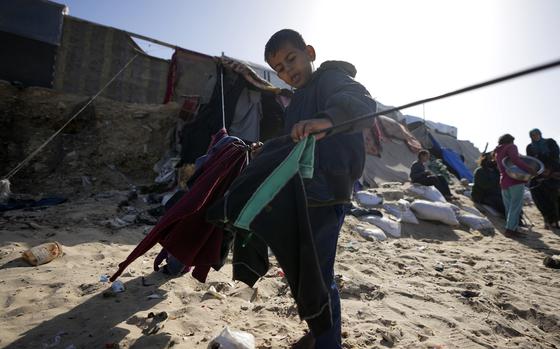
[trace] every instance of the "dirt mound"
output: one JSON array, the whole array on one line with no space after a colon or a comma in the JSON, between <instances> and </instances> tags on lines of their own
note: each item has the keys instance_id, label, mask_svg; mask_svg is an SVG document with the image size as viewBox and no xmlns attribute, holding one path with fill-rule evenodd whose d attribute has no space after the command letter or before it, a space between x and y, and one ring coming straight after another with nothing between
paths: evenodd
<instances>
[{"instance_id":1,"label":"dirt mound","mask_svg":"<svg viewBox=\"0 0 560 349\"><path fill-rule=\"evenodd\" d=\"M169 134L175 124L180 106L174 103L156 105L124 103L99 97L92 103L55 138L24 168L11 178L12 186L16 192L43 192L68 194L84 190L104 190L114 188L125 188L131 183L140 184L153 182L155 175L152 168L169 147ZM5 175L22 161L52 135L88 101L90 97L66 94L43 88L30 88L20 89L0 80L0 141L4 151L0 152L0 165Z\"/></svg>"}]
</instances>

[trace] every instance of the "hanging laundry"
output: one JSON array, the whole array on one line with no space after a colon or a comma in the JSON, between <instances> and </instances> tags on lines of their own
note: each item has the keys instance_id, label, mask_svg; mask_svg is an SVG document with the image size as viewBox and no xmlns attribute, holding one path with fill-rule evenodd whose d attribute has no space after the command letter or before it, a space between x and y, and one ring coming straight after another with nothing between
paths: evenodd
<instances>
[{"instance_id":1,"label":"hanging laundry","mask_svg":"<svg viewBox=\"0 0 560 349\"><path fill-rule=\"evenodd\" d=\"M285 136L267 142L260 153L234 182L225 196L214 203L207 211L207 220L235 232L233 263L233 278L244 282L251 286L268 271L267 245L272 250L286 276L292 293L296 301L300 317L308 322L310 329L317 335L331 327L331 314L328 290L323 280L312 235L308 214L306 193L303 180L313 177L314 152L315 144L314 137L310 136L295 145L289 137Z\"/></svg>"},{"instance_id":2,"label":"hanging laundry","mask_svg":"<svg viewBox=\"0 0 560 349\"><path fill-rule=\"evenodd\" d=\"M117 271L111 278L111 282L116 279L130 263L153 247L156 243L160 243L167 251L182 263L188 266L194 266L193 276L203 283L212 265L220 265L222 249L223 230L205 221L206 208L216 200L222 197L234 179L247 164L248 148L239 138L227 143L228 135L222 128L212 141L212 147L220 142L223 146L219 149L213 149L212 155L208 157L200 169L195 182L190 189L161 219L158 223L119 266Z\"/></svg>"}]
</instances>

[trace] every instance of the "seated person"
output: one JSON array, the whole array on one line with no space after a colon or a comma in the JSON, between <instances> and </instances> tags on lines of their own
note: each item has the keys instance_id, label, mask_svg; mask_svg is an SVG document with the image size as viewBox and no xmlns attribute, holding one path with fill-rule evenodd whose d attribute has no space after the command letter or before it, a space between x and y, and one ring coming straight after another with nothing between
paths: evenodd
<instances>
[{"instance_id":1,"label":"seated person","mask_svg":"<svg viewBox=\"0 0 560 349\"><path fill-rule=\"evenodd\" d=\"M488 152L489 153L483 153L478 161L479 166L474 172L474 180L472 190L472 201L476 203L490 206L498 212L503 215L505 214L505 209L502 198L500 183L500 174L496 163L493 158L492 153Z\"/></svg>"},{"instance_id":2,"label":"seated person","mask_svg":"<svg viewBox=\"0 0 560 349\"><path fill-rule=\"evenodd\" d=\"M413 163L411 167L410 178L412 183L416 183L428 186L434 185L442 194L446 199L452 199L453 197L451 193L447 182L443 176L439 175L435 175L428 171L424 165L430 159L430 155L429 151L425 150L421 150L418 154L418 160Z\"/></svg>"}]
</instances>

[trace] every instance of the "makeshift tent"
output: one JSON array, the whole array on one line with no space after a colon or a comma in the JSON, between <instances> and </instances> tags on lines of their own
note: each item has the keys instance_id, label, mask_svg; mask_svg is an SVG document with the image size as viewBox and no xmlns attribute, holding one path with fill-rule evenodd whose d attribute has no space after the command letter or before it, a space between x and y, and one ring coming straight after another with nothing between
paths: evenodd
<instances>
[{"instance_id":1,"label":"makeshift tent","mask_svg":"<svg viewBox=\"0 0 560 349\"><path fill-rule=\"evenodd\" d=\"M283 109L281 93L289 95L289 91L284 91L260 79L253 70L241 62L225 57L218 61L213 59L209 61L213 66L212 76L214 76L211 95L208 101L204 102L202 96L190 95L182 95L178 90L181 85L181 74L189 63L185 59L184 52L178 50L170 67L170 78L166 99L181 101L183 107L173 131L171 146L165 157L159 161L155 169L161 175L157 176L165 182L174 179L175 168L195 163L196 159L205 154L210 143L212 135L222 128L226 129L231 136L236 136L249 143L266 140L280 135L283 130L283 123L282 119Z\"/></svg>"},{"instance_id":2,"label":"makeshift tent","mask_svg":"<svg viewBox=\"0 0 560 349\"><path fill-rule=\"evenodd\" d=\"M464 156L464 163L471 172L478 166L476 162L480 156L480 151L469 141L461 140L449 135L440 133L430 128L428 124L420 123L416 123L414 124L409 124L408 127L410 131L420 142L425 149L432 149L433 145L431 140L430 135L438 142L441 147L451 149L460 156L458 157Z\"/></svg>"},{"instance_id":3,"label":"makeshift tent","mask_svg":"<svg viewBox=\"0 0 560 349\"><path fill-rule=\"evenodd\" d=\"M430 133L429 137L432 143L433 148L431 148L440 154L444 162L450 171L456 175L460 179L466 178L469 182L473 182L473 176L472 172L468 169L459 155L451 149L443 147L436 141L434 137Z\"/></svg>"},{"instance_id":4,"label":"makeshift tent","mask_svg":"<svg viewBox=\"0 0 560 349\"><path fill-rule=\"evenodd\" d=\"M1 0L0 5L0 41L2 45L2 54L0 54L0 79L18 83L28 86L52 87L56 52L60 42L63 16L66 6L48 1L26 0Z\"/></svg>"},{"instance_id":5,"label":"makeshift tent","mask_svg":"<svg viewBox=\"0 0 560 349\"><path fill-rule=\"evenodd\" d=\"M384 182L404 182L409 180L410 165L417 159L417 154L421 147L420 143L404 126L388 116L382 115L375 120L372 128L364 131L364 137L366 149L366 160L362 180L367 186L374 187Z\"/></svg>"},{"instance_id":6,"label":"makeshift tent","mask_svg":"<svg viewBox=\"0 0 560 349\"><path fill-rule=\"evenodd\" d=\"M425 120L419 117L410 115L404 115L404 120L406 124L409 129L413 129L420 125L425 124L431 129L438 133L448 135L457 138L457 129L456 127L437 122L434 122L429 120Z\"/></svg>"}]
</instances>

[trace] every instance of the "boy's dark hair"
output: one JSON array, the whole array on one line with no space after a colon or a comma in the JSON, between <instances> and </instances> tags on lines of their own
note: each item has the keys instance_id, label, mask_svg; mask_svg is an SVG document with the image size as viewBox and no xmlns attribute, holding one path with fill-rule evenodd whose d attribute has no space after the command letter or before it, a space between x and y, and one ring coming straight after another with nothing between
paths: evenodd
<instances>
[{"instance_id":1,"label":"boy's dark hair","mask_svg":"<svg viewBox=\"0 0 560 349\"><path fill-rule=\"evenodd\" d=\"M512 135L508 134L503 134L505 135L500 136L498 142L499 145L505 144L509 144L513 143L514 139L515 139Z\"/></svg>"},{"instance_id":2,"label":"boy's dark hair","mask_svg":"<svg viewBox=\"0 0 560 349\"><path fill-rule=\"evenodd\" d=\"M300 33L291 29L282 29L271 36L265 46L265 50L264 55L265 61L268 61L268 58L272 56L278 52L285 43L291 43L295 47L302 50L306 48L306 44L303 38Z\"/></svg>"},{"instance_id":3,"label":"boy's dark hair","mask_svg":"<svg viewBox=\"0 0 560 349\"><path fill-rule=\"evenodd\" d=\"M423 149L419 151L418 156L418 160L420 160L423 155L427 155L429 156L430 154L428 150L424 149Z\"/></svg>"}]
</instances>

